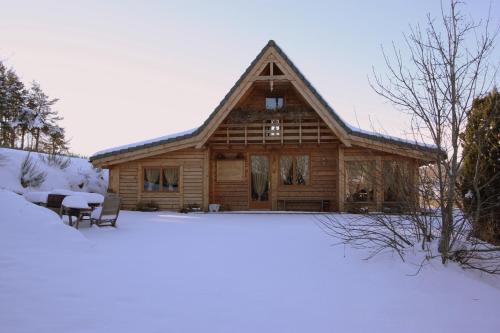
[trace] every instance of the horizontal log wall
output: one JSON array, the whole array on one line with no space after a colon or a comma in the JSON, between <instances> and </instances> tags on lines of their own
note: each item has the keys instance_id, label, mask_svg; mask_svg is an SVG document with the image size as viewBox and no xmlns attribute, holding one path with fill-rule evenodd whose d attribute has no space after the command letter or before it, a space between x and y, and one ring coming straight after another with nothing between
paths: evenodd
<instances>
[{"instance_id":1,"label":"horizontal log wall","mask_svg":"<svg viewBox=\"0 0 500 333\"><path fill-rule=\"evenodd\" d=\"M164 154L119 165L120 171L119 175L120 179L119 189L119 193L122 199L122 208L127 209L135 209L139 201L152 201L160 206L160 210L178 210L189 205L196 204L203 208L204 204L203 196L204 192L204 170L203 166L205 154L203 150L188 149ZM143 167L161 167L163 166L177 166L180 167L179 192L151 192L143 191Z\"/></svg>"},{"instance_id":2,"label":"horizontal log wall","mask_svg":"<svg viewBox=\"0 0 500 333\"><path fill-rule=\"evenodd\" d=\"M224 205L222 209L231 210L250 210L250 156L260 154L269 156L270 160L271 186L271 195L272 205L268 208L281 209L277 205L277 201L285 199L301 199L305 200L318 199L330 201L329 210L338 210L337 183L338 144L333 144L319 146L315 145L288 145L283 147L269 146L215 146L211 147L210 164L210 202ZM310 184L305 186L287 185L281 185L279 160L281 155L310 155ZM243 158L245 162L245 178L240 181L218 181L217 176L217 161L221 158L228 159ZM319 210L319 205L315 203L300 204L296 203L289 203L287 208L298 210Z\"/></svg>"},{"instance_id":3,"label":"horizontal log wall","mask_svg":"<svg viewBox=\"0 0 500 333\"><path fill-rule=\"evenodd\" d=\"M293 154L304 154L310 156L310 184L303 186L281 185L281 179L279 176L279 155L277 160L278 174L278 191L277 196L278 200L287 199L314 199L329 200L330 204L329 210L338 210L337 199L337 146L329 148L318 148L305 151L289 152ZM294 203L287 206L299 210L319 210L319 205L315 203L301 204L301 205ZM286 155L287 151L282 153Z\"/></svg>"},{"instance_id":4,"label":"horizontal log wall","mask_svg":"<svg viewBox=\"0 0 500 333\"><path fill-rule=\"evenodd\" d=\"M133 209L136 207L138 195L138 164L134 162L120 164L119 167L120 171L119 176L119 194L121 198L122 209Z\"/></svg>"}]
</instances>

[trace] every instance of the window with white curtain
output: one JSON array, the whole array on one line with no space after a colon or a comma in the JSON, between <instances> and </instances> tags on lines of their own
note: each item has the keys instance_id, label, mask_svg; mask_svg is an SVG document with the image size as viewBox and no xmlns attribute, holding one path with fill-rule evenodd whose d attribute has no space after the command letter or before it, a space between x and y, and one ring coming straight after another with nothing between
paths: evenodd
<instances>
[{"instance_id":1,"label":"window with white curtain","mask_svg":"<svg viewBox=\"0 0 500 333\"><path fill-rule=\"evenodd\" d=\"M284 155L280 157L280 167L281 185L309 185L310 169L310 163L308 155Z\"/></svg>"},{"instance_id":2,"label":"window with white curtain","mask_svg":"<svg viewBox=\"0 0 500 333\"><path fill-rule=\"evenodd\" d=\"M143 191L148 192L179 192L179 167L150 167L144 168L143 177Z\"/></svg>"}]
</instances>

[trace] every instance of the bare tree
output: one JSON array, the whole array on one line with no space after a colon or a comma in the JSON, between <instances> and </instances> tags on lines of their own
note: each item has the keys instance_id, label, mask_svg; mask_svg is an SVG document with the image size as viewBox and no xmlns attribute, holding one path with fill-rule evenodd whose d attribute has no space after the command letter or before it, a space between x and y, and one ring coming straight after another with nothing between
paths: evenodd
<instances>
[{"instance_id":1,"label":"bare tree","mask_svg":"<svg viewBox=\"0 0 500 333\"><path fill-rule=\"evenodd\" d=\"M489 17L486 21L477 23L467 19L460 9L462 5L461 1L451 0L447 11L442 7L441 16L436 20L428 15L425 29L418 25L411 28L409 34L404 35L406 53L399 49L393 43L391 55L383 51L384 58L389 73L384 78L374 73L374 78L370 83L374 90L404 112L409 112L412 116L412 126L417 139L426 141L430 138L437 148L435 158L437 162L433 171L437 180L437 199L440 209L440 231L439 250L443 263L450 259L453 251L453 245L458 241L463 224L457 225L454 212L457 200L457 186L462 159L460 152L460 134L464 129L469 111L474 98L481 96L491 87L496 73L491 67L488 58L493 48L498 29L491 30Z\"/></svg>"},{"instance_id":2,"label":"bare tree","mask_svg":"<svg viewBox=\"0 0 500 333\"><path fill-rule=\"evenodd\" d=\"M404 261L406 251L417 246L425 253L423 264L427 259L440 258L444 265L451 259L466 269L474 269L493 274L500 274L500 248L474 236L474 219L488 211L486 207L493 203L482 200L471 214L463 204L460 172L463 161L461 149L464 129L474 100L484 95L494 82L496 71L488 62L499 27L491 31L489 19L478 23L467 21L460 11L462 3L456 0L450 0L450 7L446 11L442 6L441 15L436 21L428 14L426 27L414 26L404 38L405 46L401 51L393 44L391 53L382 52L389 72L385 77L375 74L370 84L377 93L386 98L402 111L411 114L414 139L418 141L432 141L435 147L433 160L437 163L420 166L418 173L405 169L404 163L395 161L384 162L380 171L373 166L358 170L354 164L350 166L351 175L343 174L345 178L364 182L365 192L352 191L346 182L346 201L356 215L322 216L317 218L323 230L337 239L340 244L349 244L369 251L369 258L384 251L395 251ZM373 214L368 212L372 194L378 192L382 199L382 211ZM482 179L480 183L472 182L478 193L479 185L488 186L492 181ZM476 139L478 155L483 149L484 140ZM479 172L474 173L475 180L479 180ZM476 195L474 200L481 200L481 195Z\"/></svg>"}]
</instances>

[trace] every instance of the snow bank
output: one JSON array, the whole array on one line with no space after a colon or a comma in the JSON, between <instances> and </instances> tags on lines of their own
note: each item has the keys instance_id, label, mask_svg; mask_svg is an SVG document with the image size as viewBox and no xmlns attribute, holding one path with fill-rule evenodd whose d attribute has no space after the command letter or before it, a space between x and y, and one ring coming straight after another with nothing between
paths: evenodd
<instances>
[{"instance_id":1,"label":"snow bank","mask_svg":"<svg viewBox=\"0 0 500 333\"><path fill-rule=\"evenodd\" d=\"M0 189L4 189L19 193L24 193L34 191L50 191L56 189L91 192L105 193L107 188L108 178L108 174L107 170L96 170L88 160L80 158L69 158L70 163L67 167L62 169L55 165L52 165L46 161L47 155L42 153L29 153L37 170L46 174L46 179L41 185L35 188L24 188L20 181L22 164L29 152L24 151L4 148L0 148Z\"/></svg>"},{"instance_id":2,"label":"snow bank","mask_svg":"<svg viewBox=\"0 0 500 333\"><path fill-rule=\"evenodd\" d=\"M54 212L49 209L35 205L29 202L22 196L9 191L0 190L0 252L5 255L8 251L17 249L28 250L34 248L38 249L54 246L58 243L70 241L80 241L84 239L82 235L74 229L64 224L60 217Z\"/></svg>"}]
</instances>

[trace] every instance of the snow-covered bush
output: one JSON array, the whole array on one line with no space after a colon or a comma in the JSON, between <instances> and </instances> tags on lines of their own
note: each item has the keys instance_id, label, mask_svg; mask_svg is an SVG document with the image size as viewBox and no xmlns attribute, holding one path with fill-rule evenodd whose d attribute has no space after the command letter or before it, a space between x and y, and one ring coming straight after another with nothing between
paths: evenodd
<instances>
[{"instance_id":1,"label":"snow-covered bush","mask_svg":"<svg viewBox=\"0 0 500 333\"><path fill-rule=\"evenodd\" d=\"M33 159L29 153L23 161L21 165L20 183L23 188L31 187L36 188L43 184L47 176L46 172L40 170L37 164Z\"/></svg>"},{"instance_id":2,"label":"snow-covered bush","mask_svg":"<svg viewBox=\"0 0 500 333\"><path fill-rule=\"evenodd\" d=\"M40 154L40 159L49 166L53 166L58 168L62 170L67 169L71 164L71 159L68 157L60 155L54 154L46 154L48 155Z\"/></svg>"},{"instance_id":3,"label":"snow-covered bush","mask_svg":"<svg viewBox=\"0 0 500 333\"><path fill-rule=\"evenodd\" d=\"M73 180L71 184L71 189L77 191L84 191L104 194L107 189L107 181L103 170L99 168L83 169L80 168L78 171L78 175Z\"/></svg>"}]
</instances>

